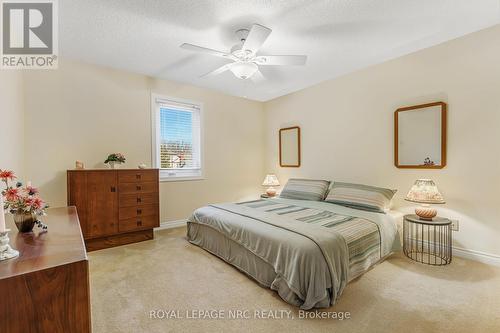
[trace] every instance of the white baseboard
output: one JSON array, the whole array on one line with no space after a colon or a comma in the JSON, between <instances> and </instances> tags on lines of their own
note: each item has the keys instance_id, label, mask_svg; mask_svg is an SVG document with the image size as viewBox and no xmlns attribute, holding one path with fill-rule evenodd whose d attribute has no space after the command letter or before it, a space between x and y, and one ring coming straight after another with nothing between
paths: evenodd
<instances>
[{"instance_id":1,"label":"white baseboard","mask_svg":"<svg viewBox=\"0 0 500 333\"><path fill-rule=\"evenodd\" d=\"M472 260L487 264L496 266L500 266L500 256L498 255L483 252L479 251L473 250L452 246L452 255L454 256ZM421 246L423 242L426 246L433 246L432 242L428 241L422 242L421 240L413 239L417 244L417 246Z\"/></svg>"},{"instance_id":2,"label":"white baseboard","mask_svg":"<svg viewBox=\"0 0 500 333\"><path fill-rule=\"evenodd\" d=\"M175 228L185 226L187 222L187 220L183 219L184 220L165 221L160 223L160 227L156 228L155 229L155 230L159 230Z\"/></svg>"},{"instance_id":3,"label":"white baseboard","mask_svg":"<svg viewBox=\"0 0 500 333\"><path fill-rule=\"evenodd\" d=\"M500 266L500 256L479 251L472 250L468 249L465 249L453 246L452 249L452 253L458 257L464 258L480 262L491 265Z\"/></svg>"}]
</instances>

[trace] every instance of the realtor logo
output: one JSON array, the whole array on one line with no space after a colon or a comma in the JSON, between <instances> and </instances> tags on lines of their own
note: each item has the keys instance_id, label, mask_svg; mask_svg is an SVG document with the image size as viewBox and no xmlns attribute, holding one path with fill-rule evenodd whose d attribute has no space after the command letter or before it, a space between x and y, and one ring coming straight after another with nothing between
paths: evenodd
<instances>
[{"instance_id":1,"label":"realtor logo","mask_svg":"<svg viewBox=\"0 0 500 333\"><path fill-rule=\"evenodd\" d=\"M22 1L24 0L2 0L1 5L2 28L1 39L2 50L1 57L1 69L57 69L57 64L58 41L57 38L57 0Z\"/></svg>"}]
</instances>

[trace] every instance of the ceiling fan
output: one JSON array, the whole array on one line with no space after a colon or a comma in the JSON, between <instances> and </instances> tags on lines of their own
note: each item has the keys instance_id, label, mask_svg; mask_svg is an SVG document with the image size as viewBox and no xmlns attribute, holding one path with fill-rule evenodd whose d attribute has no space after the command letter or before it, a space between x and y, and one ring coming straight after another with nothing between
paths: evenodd
<instances>
[{"instance_id":1,"label":"ceiling fan","mask_svg":"<svg viewBox=\"0 0 500 333\"><path fill-rule=\"evenodd\" d=\"M259 66L278 65L305 65L307 58L305 55L257 55L257 53L273 30L258 24L253 24L250 30L246 29L241 29L235 32L241 42L232 47L229 53L199 46L187 43L182 44L180 47L187 50L204 53L224 58L233 61L200 77L207 77L217 75L229 70L238 78L245 80L250 78L257 83L265 78L259 70Z\"/></svg>"}]
</instances>

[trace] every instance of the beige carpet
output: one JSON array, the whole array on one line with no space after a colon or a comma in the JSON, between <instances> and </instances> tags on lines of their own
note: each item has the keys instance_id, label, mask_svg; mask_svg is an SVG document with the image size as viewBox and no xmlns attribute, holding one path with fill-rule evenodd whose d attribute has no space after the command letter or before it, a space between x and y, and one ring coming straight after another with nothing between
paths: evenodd
<instances>
[{"instance_id":1,"label":"beige carpet","mask_svg":"<svg viewBox=\"0 0 500 333\"><path fill-rule=\"evenodd\" d=\"M91 282L92 320L95 333L130 332L367 332L500 332L500 268L454 257L451 266L435 267L415 263L401 255L395 255L390 258L347 286L339 302L325 312L350 312L351 318L340 321L333 319L299 319L297 309L284 303L274 292L261 287L248 277L216 257L185 241L185 227L155 232L156 240L89 253ZM179 310L179 316L193 315L192 310L220 310L226 319L150 319L150 310ZM294 319L254 319L254 310L274 310L293 311ZM247 310L251 319L228 319L229 310Z\"/></svg>"}]
</instances>

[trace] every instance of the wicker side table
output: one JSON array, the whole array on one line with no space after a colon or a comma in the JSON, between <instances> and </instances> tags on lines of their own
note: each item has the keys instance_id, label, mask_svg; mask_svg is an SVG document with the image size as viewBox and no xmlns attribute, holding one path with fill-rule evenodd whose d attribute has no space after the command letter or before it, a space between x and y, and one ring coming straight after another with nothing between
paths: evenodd
<instances>
[{"instance_id":1,"label":"wicker side table","mask_svg":"<svg viewBox=\"0 0 500 333\"><path fill-rule=\"evenodd\" d=\"M422 220L416 215L404 215L403 228L403 252L409 258L415 261L426 264L439 266L451 263L452 259L452 239L451 220L444 218L437 217L430 221Z\"/></svg>"}]
</instances>

